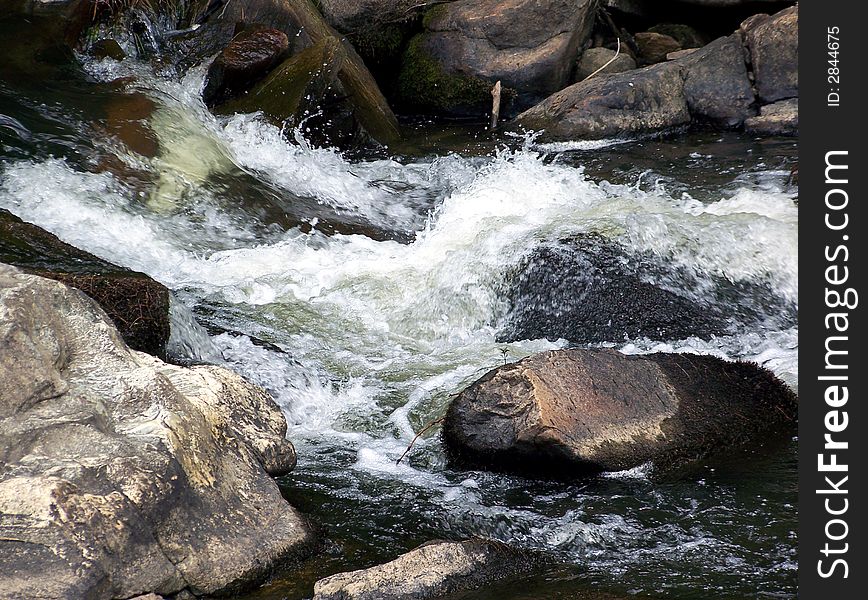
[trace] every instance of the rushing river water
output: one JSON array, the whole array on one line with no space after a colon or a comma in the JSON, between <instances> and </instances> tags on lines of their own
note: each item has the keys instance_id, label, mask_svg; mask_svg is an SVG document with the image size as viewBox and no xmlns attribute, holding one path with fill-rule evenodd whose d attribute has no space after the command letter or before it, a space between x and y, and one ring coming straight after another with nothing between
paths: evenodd
<instances>
[{"instance_id":1,"label":"rushing river water","mask_svg":"<svg viewBox=\"0 0 868 600\"><path fill-rule=\"evenodd\" d=\"M388 560L430 538L482 535L546 553L554 565L537 577L474 597L523 598L647 597L692 598L795 597L796 584L796 443L773 454L716 466L680 482L651 482L641 469L576 483L532 481L497 474L453 470L445 461L435 427L419 440L407 459L395 465L417 431L442 415L451 395L502 361L566 344L543 340L497 343L508 312L504 292L509 274L537 245L597 231L690 277L689 294L712 294L722 284L755 284L772 298L756 298L756 306L772 306L764 321L711 340L609 340L622 352L684 351L755 360L797 386L797 189L787 181L798 152L792 140L756 140L735 134L690 134L661 139L544 146L529 137L492 140L467 128L411 127L410 142L379 156L344 157L334 149L309 147L301 132L283 132L251 115L217 119L200 103L201 70L179 78L156 74L145 64L91 62L80 72L48 57L44 72L19 72L11 58L0 72L0 206L103 258L147 273L175 291L173 349L177 357L226 364L271 390L284 412L300 458L298 468L280 482L287 498L323 526L328 541L322 553L251 595L256 598L309 597L315 578Z\"/></svg>"}]
</instances>

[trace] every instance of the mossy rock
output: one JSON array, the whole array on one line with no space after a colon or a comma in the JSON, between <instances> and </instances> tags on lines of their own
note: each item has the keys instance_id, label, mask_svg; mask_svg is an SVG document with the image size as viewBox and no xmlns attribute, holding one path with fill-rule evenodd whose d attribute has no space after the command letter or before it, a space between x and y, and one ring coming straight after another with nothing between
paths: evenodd
<instances>
[{"instance_id":1,"label":"mossy rock","mask_svg":"<svg viewBox=\"0 0 868 600\"><path fill-rule=\"evenodd\" d=\"M482 116L487 114L491 105L491 84L483 79L463 74L447 72L427 50L425 34L419 34L411 40L405 52L398 80L397 92L400 103L405 112L448 114L452 116Z\"/></svg>"},{"instance_id":2,"label":"mossy rock","mask_svg":"<svg viewBox=\"0 0 868 600\"><path fill-rule=\"evenodd\" d=\"M328 37L284 61L265 78L244 95L226 102L215 109L218 114L251 113L260 111L273 122L279 125L286 121L297 123L308 112L312 111L337 79L337 74L344 65L346 55L341 44L336 38Z\"/></svg>"},{"instance_id":3,"label":"mossy rock","mask_svg":"<svg viewBox=\"0 0 868 600\"><path fill-rule=\"evenodd\" d=\"M113 264L63 242L55 236L35 225L23 221L8 211L0 209L0 262L15 266L30 273L62 282L83 292L98 303L117 327L125 341L131 348L164 358L170 333L169 314L169 290L148 276Z\"/></svg>"}]
</instances>

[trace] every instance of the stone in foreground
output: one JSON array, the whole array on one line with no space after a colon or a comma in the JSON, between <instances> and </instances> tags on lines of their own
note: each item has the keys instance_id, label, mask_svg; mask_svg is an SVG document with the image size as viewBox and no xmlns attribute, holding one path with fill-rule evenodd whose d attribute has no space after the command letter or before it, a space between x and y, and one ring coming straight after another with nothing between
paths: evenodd
<instances>
[{"instance_id":1,"label":"stone in foreground","mask_svg":"<svg viewBox=\"0 0 868 600\"><path fill-rule=\"evenodd\" d=\"M459 542L438 541L425 544L387 563L362 570L337 574L318 581L314 588L314 600L425 600L441 598L454 593L477 589L496 581L517 576L532 569L533 561L529 556L498 542L478 539Z\"/></svg>"},{"instance_id":2,"label":"stone in foreground","mask_svg":"<svg viewBox=\"0 0 868 600\"><path fill-rule=\"evenodd\" d=\"M773 135L792 136L798 134L798 99L794 98L763 106L760 110L760 115L748 119L745 123L745 130L750 133L762 135Z\"/></svg>"},{"instance_id":3,"label":"stone in foreground","mask_svg":"<svg viewBox=\"0 0 868 600\"><path fill-rule=\"evenodd\" d=\"M313 538L305 519L284 501L270 474L284 474L295 465L295 451L285 437L286 421L266 392L225 369L207 366L182 369L128 348L99 306L80 292L59 283L0 264L0 565L0 598L128 598L151 592L168 596L186 590L198 595L236 591L261 579L274 564L307 550Z\"/></svg>"},{"instance_id":4,"label":"stone in foreground","mask_svg":"<svg viewBox=\"0 0 868 600\"><path fill-rule=\"evenodd\" d=\"M471 466L539 475L576 476L603 471L619 471L651 463L658 474L741 448L755 449L779 435L791 435L797 422L797 398L791 389L762 367L748 362L728 362L715 357L681 354L624 355L610 349L570 349L541 353L493 370L463 391L448 408L442 434L448 453L454 461Z\"/></svg>"}]
</instances>

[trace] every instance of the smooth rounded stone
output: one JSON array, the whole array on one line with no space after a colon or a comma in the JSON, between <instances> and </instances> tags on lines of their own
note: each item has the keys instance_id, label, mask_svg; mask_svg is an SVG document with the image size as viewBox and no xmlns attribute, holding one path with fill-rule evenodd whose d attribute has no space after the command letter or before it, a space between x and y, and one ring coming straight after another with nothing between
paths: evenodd
<instances>
[{"instance_id":1,"label":"smooth rounded stone","mask_svg":"<svg viewBox=\"0 0 868 600\"><path fill-rule=\"evenodd\" d=\"M642 274L665 273L663 266L626 251L621 245L597 235L588 235L560 243L540 246L518 267L507 294L510 305L507 324L497 339L502 342L546 338L550 340L566 339L574 343L620 342L626 339L646 338L664 341L695 336L706 339L726 331L727 321L715 307L681 296L643 279Z\"/></svg>"},{"instance_id":2,"label":"smooth rounded stone","mask_svg":"<svg viewBox=\"0 0 868 600\"><path fill-rule=\"evenodd\" d=\"M285 33L276 29L263 27L248 27L236 36L223 50L211 64L207 73L202 96L206 105L212 106L222 100L246 91L254 83L265 76L289 50L289 41Z\"/></svg>"},{"instance_id":3,"label":"smooth rounded stone","mask_svg":"<svg viewBox=\"0 0 868 600\"><path fill-rule=\"evenodd\" d=\"M19 267L28 272L60 281L80 290L99 303L131 348L164 358L170 333L169 308L170 290L148 276L113 264L63 242L52 234L35 225L25 222L6 210L0 208L0 262Z\"/></svg>"},{"instance_id":4,"label":"smooth rounded stone","mask_svg":"<svg viewBox=\"0 0 868 600\"><path fill-rule=\"evenodd\" d=\"M542 131L541 140L554 141L607 138L655 131L689 124L691 119L684 93L684 84L681 66L670 62L627 72L595 77L572 85L556 93L516 117L510 127L527 130Z\"/></svg>"},{"instance_id":5,"label":"smooth rounded stone","mask_svg":"<svg viewBox=\"0 0 868 600\"><path fill-rule=\"evenodd\" d=\"M166 596L189 590L197 594L232 593L262 578L277 563L306 552L314 538L307 522L287 503L269 474L283 474L295 464L295 451L285 437L287 421L267 393L228 370L214 366L177 367L128 348L100 308L85 295L62 284L0 264L0 462L0 598L128 598L151 592Z\"/></svg>"},{"instance_id":6,"label":"smooth rounded stone","mask_svg":"<svg viewBox=\"0 0 868 600\"><path fill-rule=\"evenodd\" d=\"M727 37L719 38L704 47L675 61L684 67L684 93L692 117L696 120L710 121L725 127L738 127L748 118L756 114L754 91L748 76L745 53L741 36L738 32Z\"/></svg>"},{"instance_id":7,"label":"smooth rounded stone","mask_svg":"<svg viewBox=\"0 0 868 600\"><path fill-rule=\"evenodd\" d=\"M447 115L484 117L490 112L492 103L490 90L497 81L501 81L506 96L514 97L514 108L521 109L567 85L574 70L576 56L588 37L594 20L596 0L459 0L436 6L427 13L424 20L425 31L412 41L404 57L398 83L398 95L406 111L428 112Z\"/></svg>"},{"instance_id":8,"label":"smooth rounded stone","mask_svg":"<svg viewBox=\"0 0 868 600\"><path fill-rule=\"evenodd\" d=\"M760 114L745 121L745 130L750 133L770 136L774 135L791 136L798 134L798 98L781 101L761 107ZM798 171L794 171L797 179Z\"/></svg>"},{"instance_id":9,"label":"smooth rounded stone","mask_svg":"<svg viewBox=\"0 0 868 600\"><path fill-rule=\"evenodd\" d=\"M493 582L518 576L533 569L534 561L530 557L499 542L480 539L472 539L460 542L440 541L429 542L403 555L390 562L367 569L337 574L318 581L314 587L314 600L431 600L441 598L457 593L478 589Z\"/></svg>"},{"instance_id":10,"label":"smooth rounded stone","mask_svg":"<svg viewBox=\"0 0 868 600\"><path fill-rule=\"evenodd\" d=\"M681 45L678 41L667 35L651 32L642 32L634 35L634 39L639 51L638 60L640 64L649 65L664 62L667 54L682 49Z\"/></svg>"},{"instance_id":11,"label":"smooth rounded stone","mask_svg":"<svg viewBox=\"0 0 868 600\"><path fill-rule=\"evenodd\" d=\"M606 65L603 69L599 71L598 75L605 74L617 73L636 69L636 63L634 59L624 52L618 53L614 50L601 47L591 48L583 52L577 66L576 80L580 82Z\"/></svg>"},{"instance_id":12,"label":"smooth rounded stone","mask_svg":"<svg viewBox=\"0 0 868 600\"><path fill-rule=\"evenodd\" d=\"M612 349L569 349L540 353L493 370L461 392L449 406L441 434L451 460L461 465L529 474L568 477L607 471L620 471L651 463L657 476L698 462L742 450L755 450L778 438L794 434L797 420L797 398L793 391L764 368L749 362L728 362L715 357L683 354L624 355Z\"/></svg>"},{"instance_id":13,"label":"smooth rounded stone","mask_svg":"<svg viewBox=\"0 0 868 600\"><path fill-rule=\"evenodd\" d=\"M798 97L798 4L770 16L764 15L757 15L745 21L740 29L746 41L750 54L750 61L755 79L755 86L761 103L770 103L784 99Z\"/></svg>"},{"instance_id":14,"label":"smooth rounded stone","mask_svg":"<svg viewBox=\"0 0 868 600\"><path fill-rule=\"evenodd\" d=\"M668 36L677 41L683 49L700 48L708 43L708 38L691 26L679 23L660 23L648 29L649 32L656 33Z\"/></svg>"}]
</instances>

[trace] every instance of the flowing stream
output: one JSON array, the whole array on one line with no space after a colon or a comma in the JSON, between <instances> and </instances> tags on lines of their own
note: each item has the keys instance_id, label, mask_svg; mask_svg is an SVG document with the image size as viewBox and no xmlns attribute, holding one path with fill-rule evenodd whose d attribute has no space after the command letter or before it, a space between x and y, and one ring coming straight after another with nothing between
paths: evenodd
<instances>
[{"instance_id":1,"label":"flowing stream","mask_svg":"<svg viewBox=\"0 0 868 600\"><path fill-rule=\"evenodd\" d=\"M442 415L452 395L502 361L567 344L544 340L496 341L510 311L504 296L512 272L536 246L596 231L690 279L682 293L710 296L725 283L764 291L754 304L767 310L762 322L710 340L609 340L608 345L629 353L656 351L698 352L757 361L797 387L797 189L787 182L798 152L793 140L755 140L736 134L702 133L633 141L540 145L532 137L491 139L466 127L413 126L406 147L354 158L304 142L304 131L283 132L251 114L217 119L200 103L201 69L177 78L134 63L86 62L84 72L53 68L54 79L14 77L14 61L8 61L0 85L0 206L109 261L148 273L174 291L172 351L178 359L222 363L270 389L285 413L300 465L280 482L287 498L323 526L327 541L322 553L253 593L250 598L307 598L318 576L383 562L431 538L490 537L546 553L553 565L540 576L489 593L500 598L664 597L671 598L795 597L796 583L796 442L778 452L707 469L685 481L652 483L640 469L579 482L548 482L449 468L433 427L398 466L396 462L420 428ZM714 295L726 309L727 294Z\"/></svg>"}]
</instances>

